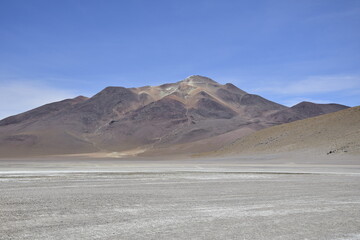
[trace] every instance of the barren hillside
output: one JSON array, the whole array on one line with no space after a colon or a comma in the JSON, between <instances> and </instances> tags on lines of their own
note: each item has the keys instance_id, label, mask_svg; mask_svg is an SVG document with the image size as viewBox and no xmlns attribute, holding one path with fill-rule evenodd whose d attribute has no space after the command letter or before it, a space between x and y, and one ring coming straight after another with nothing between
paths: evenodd
<instances>
[{"instance_id":1,"label":"barren hillside","mask_svg":"<svg viewBox=\"0 0 360 240\"><path fill-rule=\"evenodd\" d=\"M215 150L240 137L264 128L337 110L348 107L340 105L323 105L308 103L301 107L290 108L265 99L260 96L248 93L229 83L222 85L209 78L195 75L175 83L164 84L159 86L148 86L136 88L108 87L90 98L78 97L48 104L18 115L8 117L0 121L0 157L13 156L36 156L40 155L94 153L98 152L120 154L125 152L159 154L167 152L169 154L188 153Z\"/></svg>"},{"instance_id":2,"label":"barren hillside","mask_svg":"<svg viewBox=\"0 0 360 240\"><path fill-rule=\"evenodd\" d=\"M307 119L272 127L258 131L252 134L238 140L224 147L216 152L217 155L231 155L247 153L264 153L287 152L303 150L313 150L323 155L343 154L345 153L356 154L360 154L360 106L344 110Z\"/></svg>"}]
</instances>

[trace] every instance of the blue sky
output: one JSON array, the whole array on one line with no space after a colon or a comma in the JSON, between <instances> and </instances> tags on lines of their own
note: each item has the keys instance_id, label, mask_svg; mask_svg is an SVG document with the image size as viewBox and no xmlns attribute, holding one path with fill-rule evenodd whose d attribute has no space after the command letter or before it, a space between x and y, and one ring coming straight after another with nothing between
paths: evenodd
<instances>
[{"instance_id":1,"label":"blue sky","mask_svg":"<svg viewBox=\"0 0 360 240\"><path fill-rule=\"evenodd\" d=\"M360 105L360 0L250 0L246 1L236 0L112 0L0 0L0 118L27 110L45 103L79 95L91 96L107 86L119 86L132 87L159 84L178 81L195 74L207 76L221 83L231 82L247 92L258 94L272 100L289 106L304 100L322 103L333 102L354 106Z\"/></svg>"}]
</instances>

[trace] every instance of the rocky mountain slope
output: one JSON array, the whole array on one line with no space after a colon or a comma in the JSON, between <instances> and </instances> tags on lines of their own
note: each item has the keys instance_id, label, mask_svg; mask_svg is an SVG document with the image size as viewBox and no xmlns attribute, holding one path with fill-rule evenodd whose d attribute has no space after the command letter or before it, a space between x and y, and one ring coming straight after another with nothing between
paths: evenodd
<instances>
[{"instance_id":1,"label":"rocky mountain slope","mask_svg":"<svg viewBox=\"0 0 360 240\"><path fill-rule=\"evenodd\" d=\"M216 155L229 155L263 153L290 152L297 151L306 151L323 155L332 155L348 153L353 154L360 154L360 106L340 111L281 125L272 127L258 131L245 137L241 138L217 151L212 153Z\"/></svg>"},{"instance_id":2,"label":"rocky mountain slope","mask_svg":"<svg viewBox=\"0 0 360 240\"><path fill-rule=\"evenodd\" d=\"M291 108L286 107L253 94L249 94L229 83L222 85L208 78L200 76L192 76L178 82L156 86L148 86L137 88L108 87L90 98L80 96L76 98L48 104L21 114L9 117L0 121L0 156L26 156L99 152L120 152L132 150L139 153L144 152L156 154L157 149L169 149L170 153L174 152L201 151L217 148L237 138L267 127L343 109L348 107L340 105L322 105L310 103L301 103Z\"/></svg>"}]
</instances>

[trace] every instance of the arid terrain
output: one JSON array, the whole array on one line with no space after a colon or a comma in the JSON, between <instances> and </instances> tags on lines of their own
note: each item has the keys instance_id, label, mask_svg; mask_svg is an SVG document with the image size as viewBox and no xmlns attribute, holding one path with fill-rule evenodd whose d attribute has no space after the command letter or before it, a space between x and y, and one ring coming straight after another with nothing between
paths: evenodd
<instances>
[{"instance_id":1,"label":"arid terrain","mask_svg":"<svg viewBox=\"0 0 360 240\"><path fill-rule=\"evenodd\" d=\"M348 109L316 117L264 129L242 138L224 147L218 151L211 153L217 155L227 155L251 154L270 153L285 152L302 154L303 157L308 156L312 157L316 156L337 155L351 155L359 157L360 153L360 107L354 107Z\"/></svg>"},{"instance_id":2,"label":"arid terrain","mask_svg":"<svg viewBox=\"0 0 360 240\"><path fill-rule=\"evenodd\" d=\"M91 98L79 97L45 105L27 112L0 120L0 239L206 239L315 239L346 240L360 239L360 107L302 102L292 107L287 107L245 92L231 84L222 85L208 78L193 75L179 82L153 87L130 88L108 87Z\"/></svg>"},{"instance_id":3,"label":"arid terrain","mask_svg":"<svg viewBox=\"0 0 360 240\"><path fill-rule=\"evenodd\" d=\"M310 159L284 159L280 156L266 155L219 159L179 159L175 160L157 159L68 159L61 158L44 159L0 159L0 239L173 239L306 239L347 240L360 239L360 167L358 159L347 158L322 160Z\"/></svg>"},{"instance_id":4,"label":"arid terrain","mask_svg":"<svg viewBox=\"0 0 360 240\"><path fill-rule=\"evenodd\" d=\"M193 1L149 0L0 0L0 240L360 240L360 0L197 0Z\"/></svg>"},{"instance_id":5,"label":"arid terrain","mask_svg":"<svg viewBox=\"0 0 360 240\"><path fill-rule=\"evenodd\" d=\"M302 102L292 107L287 107L266 99L260 96L248 93L229 83L222 85L211 79L203 76L194 75L175 83L168 83L158 86L147 86L136 88L108 87L90 98L80 96L75 98L47 104L26 112L13 116L8 117L0 121L0 157L22 157L69 154L113 153L120 156L127 155L137 155L156 156L160 152L167 154L185 154L216 150L242 137L264 128L333 112L348 108L347 106L336 104L317 104L309 102Z\"/></svg>"}]
</instances>

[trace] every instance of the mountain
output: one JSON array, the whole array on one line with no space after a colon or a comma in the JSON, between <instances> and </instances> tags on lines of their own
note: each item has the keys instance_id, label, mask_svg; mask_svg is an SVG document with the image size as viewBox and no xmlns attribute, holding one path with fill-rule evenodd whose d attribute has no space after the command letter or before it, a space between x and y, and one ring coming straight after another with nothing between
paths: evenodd
<instances>
[{"instance_id":1,"label":"mountain","mask_svg":"<svg viewBox=\"0 0 360 240\"><path fill-rule=\"evenodd\" d=\"M241 138L217 151L212 153L218 155L227 155L268 153L285 152L304 151L316 153L322 155L334 155L346 153L360 154L360 106L339 111L319 116L289 123L271 127L258 131L245 137Z\"/></svg>"},{"instance_id":2,"label":"mountain","mask_svg":"<svg viewBox=\"0 0 360 240\"><path fill-rule=\"evenodd\" d=\"M171 154L203 151L219 148L225 144L238 138L267 127L343 109L348 107L334 104L321 105L312 103L302 103L290 108L265 99L260 96L247 93L230 83L222 85L209 78L196 75L175 83L164 84L160 86L148 86L136 88L108 87L90 98L81 96L45 105L21 114L9 117L0 121L0 156L30 156L60 154L69 154L103 152L122 152L126 151L154 155L164 152Z\"/></svg>"},{"instance_id":3,"label":"mountain","mask_svg":"<svg viewBox=\"0 0 360 240\"><path fill-rule=\"evenodd\" d=\"M348 107L343 105L337 104L318 104L310 102L305 102L305 101L291 107L274 113L269 116L268 119L274 120L273 121L282 123L285 122L290 122L304 119L317 116L323 114L331 113L334 112L348 108Z\"/></svg>"}]
</instances>

